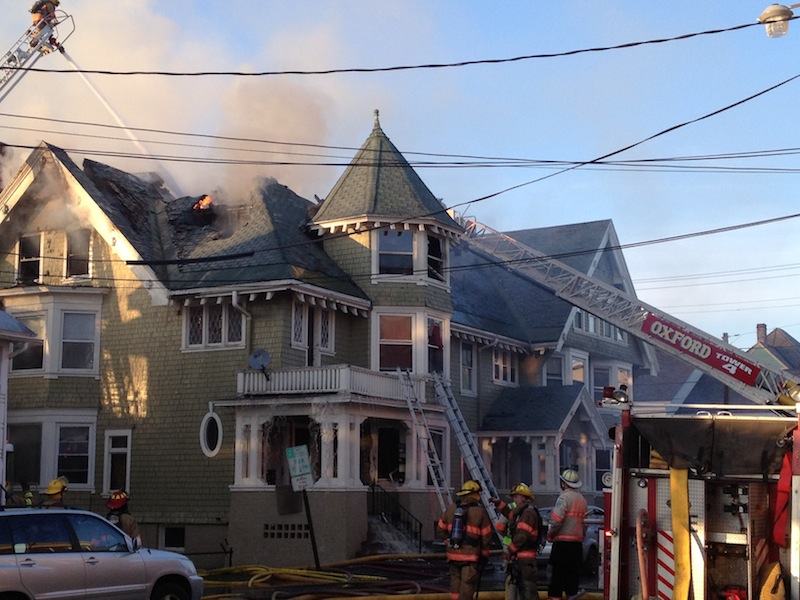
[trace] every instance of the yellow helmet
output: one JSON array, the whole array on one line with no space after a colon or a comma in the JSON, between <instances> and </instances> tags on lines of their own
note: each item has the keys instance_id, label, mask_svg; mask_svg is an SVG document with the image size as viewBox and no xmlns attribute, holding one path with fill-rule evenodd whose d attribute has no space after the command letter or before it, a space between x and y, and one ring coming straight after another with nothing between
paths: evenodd
<instances>
[{"instance_id":1,"label":"yellow helmet","mask_svg":"<svg viewBox=\"0 0 800 600\"><path fill-rule=\"evenodd\" d=\"M521 495L527 498L533 499L533 495L527 485L523 483L519 483L514 486L511 490L510 495L512 496L517 495Z\"/></svg>"},{"instance_id":2,"label":"yellow helmet","mask_svg":"<svg viewBox=\"0 0 800 600\"><path fill-rule=\"evenodd\" d=\"M63 476L60 476L49 483L46 491L45 492L46 495L52 495L56 494L61 493L67 490L68 482L67 478Z\"/></svg>"},{"instance_id":3,"label":"yellow helmet","mask_svg":"<svg viewBox=\"0 0 800 600\"><path fill-rule=\"evenodd\" d=\"M577 489L582 486L579 473L575 469L569 468L564 470L560 477L561 481L571 488Z\"/></svg>"},{"instance_id":4,"label":"yellow helmet","mask_svg":"<svg viewBox=\"0 0 800 600\"><path fill-rule=\"evenodd\" d=\"M455 494L460 497L476 493L480 493L481 487L479 483L473 480L467 480L463 485L460 491Z\"/></svg>"}]
</instances>

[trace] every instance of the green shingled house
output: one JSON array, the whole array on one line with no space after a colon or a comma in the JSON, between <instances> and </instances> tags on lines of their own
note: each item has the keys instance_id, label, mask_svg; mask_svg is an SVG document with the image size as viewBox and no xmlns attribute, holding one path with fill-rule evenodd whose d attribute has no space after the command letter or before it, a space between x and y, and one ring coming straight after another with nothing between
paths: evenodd
<instances>
[{"instance_id":1,"label":"green shingled house","mask_svg":"<svg viewBox=\"0 0 800 600\"><path fill-rule=\"evenodd\" d=\"M459 221L427 187L382 130L376 113L373 129L326 198L315 204L269 178L249 197L172 196L155 177L133 175L89 159L79 166L62 150L42 142L0 195L0 296L4 309L45 341L42 347L20 348L10 361L7 438L13 443L14 486L25 480L41 489L57 474L70 478L67 502L102 512L112 490L126 489L148 545L180 549L204 566L234 564L309 565L315 549L322 564L350 558L361 552L378 497L419 524L420 541L430 541L440 508L397 371L409 371L452 487L459 486L466 476L442 406L434 402L429 375L437 372L449 385L499 490L525 480L540 498L556 494L559 469L576 463L591 495L608 463L609 443L594 400L605 385L632 384L633 368L656 368L651 350L613 327L555 298L472 246ZM633 292L611 221L511 232L520 242L565 259L586 273ZM306 447L309 471L298 480L285 451ZM306 491L313 533L293 481Z\"/></svg>"}]
</instances>

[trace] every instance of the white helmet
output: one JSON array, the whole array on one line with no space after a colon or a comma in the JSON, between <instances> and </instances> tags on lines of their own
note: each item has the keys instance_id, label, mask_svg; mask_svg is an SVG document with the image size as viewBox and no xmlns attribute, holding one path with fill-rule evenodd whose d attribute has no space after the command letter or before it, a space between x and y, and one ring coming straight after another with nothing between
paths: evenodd
<instances>
[{"instance_id":1,"label":"white helmet","mask_svg":"<svg viewBox=\"0 0 800 600\"><path fill-rule=\"evenodd\" d=\"M579 489L582 485L579 474L576 469L569 468L564 470L559 479L568 486L574 489Z\"/></svg>"}]
</instances>

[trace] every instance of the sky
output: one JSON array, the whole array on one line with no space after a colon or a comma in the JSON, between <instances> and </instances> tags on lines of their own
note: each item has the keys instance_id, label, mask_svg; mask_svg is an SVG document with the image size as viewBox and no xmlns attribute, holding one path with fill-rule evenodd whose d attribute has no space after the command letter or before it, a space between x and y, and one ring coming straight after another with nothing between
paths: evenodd
<instances>
[{"instance_id":1,"label":"sky","mask_svg":"<svg viewBox=\"0 0 800 600\"><path fill-rule=\"evenodd\" d=\"M5 180L41 140L63 147L79 165L86 157L132 172L165 171L181 196L218 192L231 197L247 195L258 177L273 177L305 198L325 197L370 132L378 108L381 128L443 203L497 230L504 231L612 219L638 296L647 303L742 349L754 345L757 323L783 329L800 341L800 204L795 197L798 177L800 73L800 20L791 24L789 36L770 40L761 26L735 27L753 24L767 4L749 0L653 3L629 1L596 2L437 0L269 0L259 3L237 1L63 0L60 9L72 17L58 27L67 54L44 56L18 84L0 104L0 142L14 146L0 164ZM3 1L0 43L10 48L30 24L29 2ZM130 71L271 73L258 76L185 76L131 75ZM464 66L373 71L379 68L475 62ZM231 158L251 165L208 164ZM75 73L73 68L129 74ZM616 164L586 164L607 156Z\"/></svg>"}]
</instances>

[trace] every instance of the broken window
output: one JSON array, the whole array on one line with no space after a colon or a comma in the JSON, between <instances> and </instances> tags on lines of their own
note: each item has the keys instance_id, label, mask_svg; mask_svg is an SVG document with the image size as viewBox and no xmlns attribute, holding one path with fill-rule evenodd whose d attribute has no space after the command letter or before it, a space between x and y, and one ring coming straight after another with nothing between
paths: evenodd
<instances>
[{"instance_id":1,"label":"broken window","mask_svg":"<svg viewBox=\"0 0 800 600\"><path fill-rule=\"evenodd\" d=\"M80 229L67 232L67 246L66 277L89 276L90 254L90 230L86 229Z\"/></svg>"},{"instance_id":2,"label":"broken window","mask_svg":"<svg viewBox=\"0 0 800 600\"><path fill-rule=\"evenodd\" d=\"M428 234L428 277L438 281L445 281L445 242L443 238Z\"/></svg>"},{"instance_id":3,"label":"broken window","mask_svg":"<svg viewBox=\"0 0 800 600\"><path fill-rule=\"evenodd\" d=\"M41 257L41 234L21 236L19 243L19 257L18 274L17 278L18 282L27 285L37 283L40 277Z\"/></svg>"}]
</instances>

